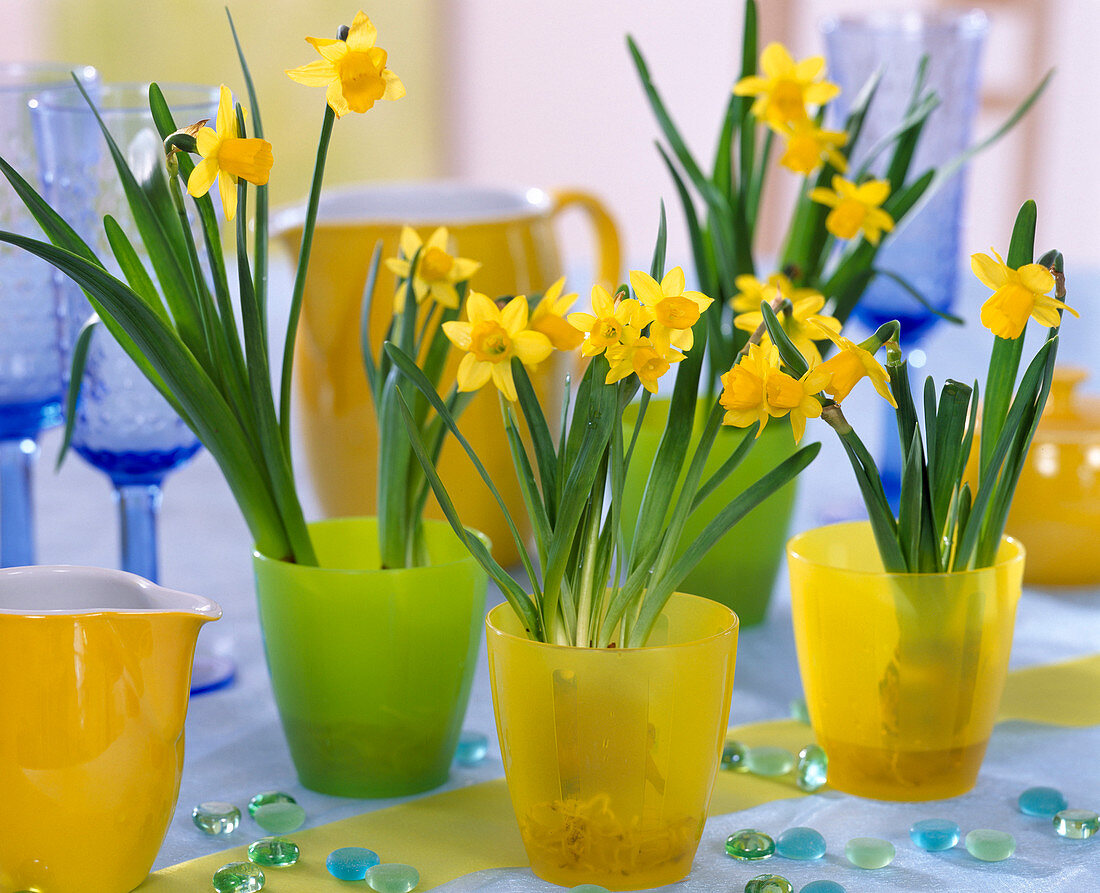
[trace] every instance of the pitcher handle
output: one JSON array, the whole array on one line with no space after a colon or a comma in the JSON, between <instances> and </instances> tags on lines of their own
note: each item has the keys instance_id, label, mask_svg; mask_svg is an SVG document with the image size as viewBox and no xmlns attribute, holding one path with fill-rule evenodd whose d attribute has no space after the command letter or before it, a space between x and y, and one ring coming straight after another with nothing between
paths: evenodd
<instances>
[{"instance_id":1,"label":"pitcher handle","mask_svg":"<svg viewBox=\"0 0 1100 893\"><path fill-rule=\"evenodd\" d=\"M620 241L617 228L611 215L604 204L592 194L581 190L567 189L558 189L551 192L552 205L551 216L556 216L567 208L575 206L584 211L589 218L596 236L598 267L598 282L611 292L618 286L621 273L621 256Z\"/></svg>"}]
</instances>

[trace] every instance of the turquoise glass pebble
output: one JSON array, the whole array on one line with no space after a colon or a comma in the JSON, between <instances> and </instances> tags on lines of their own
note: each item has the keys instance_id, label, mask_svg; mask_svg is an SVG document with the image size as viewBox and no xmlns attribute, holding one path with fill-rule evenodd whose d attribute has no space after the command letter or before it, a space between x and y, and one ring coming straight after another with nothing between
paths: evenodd
<instances>
[{"instance_id":1,"label":"turquoise glass pebble","mask_svg":"<svg viewBox=\"0 0 1100 893\"><path fill-rule=\"evenodd\" d=\"M269 804L276 803L297 803L294 797L287 793L279 791L268 791L257 794L250 799L248 805L248 809L250 816L254 817L258 809Z\"/></svg>"},{"instance_id":2,"label":"turquoise glass pebble","mask_svg":"<svg viewBox=\"0 0 1100 893\"><path fill-rule=\"evenodd\" d=\"M807 705L805 699L795 699L790 702L789 707L791 718L804 724L810 724L810 722Z\"/></svg>"},{"instance_id":3,"label":"turquoise glass pebble","mask_svg":"<svg viewBox=\"0 0 1100 893\"><path fill-rule=\"evenodd\" d=\"M969 832L965 838L965 846L967 850L973 857L982 861L991 862L1003 861L1008 858L1015 852L1016 842L1013 836L1007 832L991 829L976 829Z\"/></svg>"},{"instance_id":4,"label":"turquoise glass pebble","mask_svg":"<svg viewBox=\"0 0 1100 893\"><path fill-rule=\"evenodd\" d=\"M785 775L795 767L796 759L792 752L784 748L768 746L750 748L746 756L746 763L748 770L755 774L763 776L774 777Z\"/></svg>"},{"instance_id":5,"label":"turquoise glass pebble","mask_svg":"<svg viewBox=\"0 0 1100 893\"><path fill-rule=\"evenodd\" d=\"M386 863L373 866L366 873L365 879L369 887L377 893L408 893L418 885L420 880L418 871L411 866L398 863Z\"/></svg>"},{"instance_id":6,"label":"turquoise glass pebble","mask_svg":"<svg viewBox=\"0 0 1100 893\"><path fill-rule=\"evenodd\" d=\"M1100 831L1100 816L1095 812L1087 810L1073 809L1064 809L1054 815L1053 822L1055 830L1060 836L1072 839L1089 839Z\"/></svg>"},{"instance_id":7,"label":"turquoise glass pebble","mask_svg":"<svg viewBox=\"0 0 1100 893\"><path fill-rule=\"evenodd\" d=\"M773 839L768 835L754 829L742 829L728 836L725 846L726 854L738 860L748 861L763 859L771 856L775 853L776 845Z\"/></svg>"},{"instance_id":8,"label":"turquoise glass pebble","mask_svg":"<svg viewBox=\"0 0 1100 893\"><path fill-rule=\"evenodd\" d=\"M782 832L776 839L776 854L784 858L802 861L810 861L822 858L826 851L826 843L823 837L819 832L812 828L799 826L790 828Z\"/></svg>"},{"instance_id":9,"label":"turquoise glass pebble","mask_svg":"<svg viewBox=\"0 0 1100 893\"><path fill-rule=\"evenodd\" d=\"M273 802L259 807L252 816L259 826L273 835L287 834L299 829L305 821L306 815L304 809L296 803L288 802Z\"/></svg>"},{"instance_id":10,"label":"turquoise glass pebble","mask_svg":"<svg viewBox=\"0 0 1100 893\"><path fill-rule=\"evenodd\" d=\"M800 893L847 893L846 888L840 883L830 880L815 880L807 884L801 888Z\"/></svg>"},{"instance_id":11,"label":"turquoise glass pebble","mask_svg":"<svg viewBox=\"0 0 1100 893\"><path fill-rule=\"evenodd\" d=\"M330 874L339 880L356 881L364 879L368 870L379 864L380 859L377 853L367 848L351 846L336 849L329 854L326 859L326 867Z\"/></svg>"},{"instance_id":12,"label":"turquoise glass pebble","mask_svg":"<svg viewBox=\"0 0 1100 893\"><path fill-rule=\"evenodd\" d=\"M720 764L722 769L730 771L747 772L748 768L746 760L748 752L748 747L739 741L733 740L727 740L723 747Z\"/></svg>"},{"instance_id":13,"label":"turquoise glass pebble","mask_svg":"<svg viewBox=\"0 0 1100 893\"><path fill-rule=\"evenodd\" d=\"M487 756L489 743L488 738L484 733L473 731L463 731L460 735L455 754L455 762L463 766L472 767L481 763Z\"/></svg>"},{"instance_id":14,"label":"turquoise glass pebble","mask_svg":"<svg viewBox=\"0 0 1100 893\"><path fill-rule=\"evenodd\" d=\"M1027 815L1049 817L1068 807L1068 802L1064 796L1059 790L1048 787L1032 787L1022 792L1017 800L1019 811Z\"/></svg>"},{"instance_id":15,"label":"turquoise glass pebble","mask_svg":"<svg viewBox=\"0 0 1100 893\"><path fill-rule=\"evenodd\" d=\"M845 848L846 857L852 864L860 868L872 870L886 867L894 860L896 853L894 845L885 839L866 837L857 837L848 841Z\"/></svg>"},{"instance_id":16,"label":"turquoise glass pebble","mask_svg":"<svg viewBox=\"0 0 1100 893\"><path fill-rule=\"evenodd\" d=\"M217 801L207 801L200 804L193 809L192 814L193 823L206 834L213 836L226 836L232 833L239 825L241 818L241 810L236 806L229 803Z\"/></svg>"},{"instance_id":17,"label":"turquoise glass pebble","mask_svg":"<svg viewBox=\"0 0 1100 893\"><path fill-rule=\"evenodd\" d=\"M909 835L914 844L921 849L930 852L936 852L948 850L956 846L960 838L961 830L958 824L950 820L933 818L916 822L909 828Z\"/></svg>"},{"instance_id":18,"label":"turquoise glass pebble","mask_svg":"<svg viewBox=\"0 0 1100 893\"><path fill-rule=\"evenodd\" d=\"M572 887L568 893L610 893L605 887L599 885L586 883Z\"/></svg>"},{"instance_id":19,"label":"turquoise glass pebble","mask_svg":"<svg viewBox=\"0 0 1100 893\"><path fill-rule=\"evenodd\" d=\"M799 752L796 775L796 780L799 788L806 792L812 793L824 787L827 782L827 773L828 761L826 753L822 747L812 744L805 747Z\"/></svg>"},{"instance_id":20,"label":"turquoise glass pebble","mask_svg":"<svg viewBox=\"0 0 1100 893\"><path fill-rule=\"evenodd\" d=\"M213 889L218 893L257 893L263 889L265 884L265 876L262 870L256 865L246 862L233 862L223 866L216 871L212 878Z\"/></svg>"},{"instance_id":21,"label":"turquoise glass pebble","mask_svg":"<svg viewBox=\"0 0 1100 893\"><path fill-rule=\"evenodd\" d=\"M288 867L297 863L300 856L300 849L294 842L278 837L267 837L256 841L249 845L247 852L249 861L265 867Z\"/></svg>"},{"instance_id":22,"label":"turquoise glass pebble","mask_svg":"<svg viewBox=\"0 0 1100 893\"><path fill-rule=\"evenodd\" d=\"M744 889L745 893L794 893L794 888L791 882L782 876L771 874L765 874L753 878L747 882Z\"/></svg>"}]
</instances>

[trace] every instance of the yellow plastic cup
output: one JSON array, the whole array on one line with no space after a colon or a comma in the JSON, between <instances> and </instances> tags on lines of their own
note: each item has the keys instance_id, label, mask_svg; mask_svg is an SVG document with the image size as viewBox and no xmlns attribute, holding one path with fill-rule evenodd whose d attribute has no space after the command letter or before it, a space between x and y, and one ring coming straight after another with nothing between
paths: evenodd
<instances>
[{"instance_id":1,"label":"yellow plastic cup","mask_svg":"<svg viewBox=\"0 0 1100 893\"><path fill-rule=\"evenodd\" d=\"M809 530L790 539L787 548L795 639L807 706L817 741L827 752L829 785L847 793L884 800L917 801L950 798L973 788L996 718L1008 668L1017 602L1021 594L1025 552L1020 542L1005 536L993 567L957 573L885 573L868 522L849 522Z\"/></svg>"},{"instance_id":2,"label":"yellow plastic cup","mask_svg":"<svg viewBox=\"0 0 1100 893\"><path fill-rule=\"evenodd\" d=\"M412 225L425 240L437 226L447 226L461 255L483 263L470 287L491 297L542 292L564 273L554 231L557 216L569 208L581 209L590 219L596 236L597 277L607 285L617 283L621 267L619 242L613 219L596 197L570 189L548 194L538 189L516 190L431 181L350 187L327 192L322 199L305 290L296 349L297 414L307 464L321 508L327 517L365 516L377 513L377 428L361 352L360 319L370 258L377 242L382 241L382 258L396 257L401 226ZM444 446L438 467L464 523L485 533L494 544L495 558L506 566L519 557L505 520L468 457L452 437ZM472 401L459 423L516 518L526 517L494 388L488 387ZM382 265L373 295L370 334L376 356L391 318L396 278ZM275 236L295 258L299 249L304 209L281 212L272 223ZM549 418L556 418L555 400L563 373L548 361L533 378ZM454 355L442 388L450 388L460 358ZM427 510L428 517L444 518L432 495Z\"/></svg>"},{"instance_id":3,"label":"yellow plastic cup","mask_svg":"<svg viewBox=\"0 0 1100 893\"><path fill-rule=\"evenodd\" d=\"M163 841L176 804L184 759L184 726L195 643L200 626L221 616L221 609L208 599L164 589L131 574L95 568L41 566L0 570L0 774L0 793L6 818L0 836L0 891L127 893L143 882Z\"/></svg>"},{"instance_id":4,"label":"yellow plastic cup","mask_svg":"<svg viewBox=\"0 0 1100 893\"><path fill-rule=\"evenodd\" d=\"M509 604L493 608L486 621L489 669L499 737L510 796L533 872L544 880L567 887L589 882L617 891L657 887L676 882L688 874L703 830L725 735L734 675L738 624L737 615L721 604L691 595L673 594L648 646L634 649L582 649L530 641Z\"/></svg>"}]
</instances>

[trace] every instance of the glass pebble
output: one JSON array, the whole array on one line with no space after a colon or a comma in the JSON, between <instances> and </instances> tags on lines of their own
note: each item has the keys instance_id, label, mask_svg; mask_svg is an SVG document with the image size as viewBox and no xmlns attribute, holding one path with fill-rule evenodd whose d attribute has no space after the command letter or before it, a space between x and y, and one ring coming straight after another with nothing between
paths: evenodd
<instances>
[{"instance_id":1,"label":"glass pebble","mask_svg":"<svg viewBox=\"0 0 1100 893\"><path fill-rule=\"evenodd\" d=\"M1060 836L1072 839L1087 839L1100 832L1100 817L1096 812L1078 809L1063 809L1053 816L1054 828Z\"/></svg>"},{"instance_id":2,"label":"glass pebble","mask_svg":"<svg viewBox=\"0 0 1100 893\"><path fill-rule=\"evenodd\" d=\"M368 886L377 893L410 893L419 883L420 878L417 870L411 866L398 863L386 863L373 866L366 873L366 881Z\"/></svg>"},{"instance_id":3,"label":"glass pebble","mask_svg":"<svg viewBox=\"0 0 1100 893\"><path fill-rule=\"evenodd\" d=\"M336 849L329 854L326 859L326 869L338 880L356 881L364 879L368 870L379 864L380 859L377 853L367 848L351 846Z\"/></svg>"},{"instance_id":4,"label":"glass pebble","mask_svg":"<svg viewBox=\"0 0 1100 893\"><path fill-rule=\"evenodd\" d=\"M794 893L794 888L790 881L781 876L772 874L765 874L753 878L747 882L744 889L745 893Z\"/></svg>"},{"instance_id":5,"label":"glass pebble","mask_svg":"<svg viewBox=\"0 0 1100 893\"><path fill-rule=\"evenodd\" d=\"M826 843L822 835L817 831L808 827L792 827L782 832L776 839L776 854L784 858L802 861L808 861L822 858L826 851Z\"/></svg>"},{"instance_id":6,"label":"glass pebble","mask_svg":"<svg viewBox=\"0 0 1100 893\"><path fill-rule=\"evenodd\" d=\"M749 770L757 775L773 777L785 775L794 768L796 761L794 754L783 748L765 746L750 748L746 757L746 764Z\"/></svg>"},{"instance_id":7,"label":"glass pebble","mask_svg":"<svg viewBox=\"0 0 1100 893\"><path fill-rule=\"evenodd\" d=\"M807 705L805 699L793 699L789 705L790 715L792 719L805 724L810 724L810 722Z\"/></svg>"},{"instance_id":8,"label":"glass pebble","mask_svg":"<svg viewBox=\"0 0 1100 893\"><path fill-rule=\"evenodd\" d=\"M1007 832L990 829L976 829L969 832L965 838L965 847L972 856L980 860L990 862L1002 861L1010 857L1016 849L1016 842L1013 836Z\"/></svg>"},{"instance_id":9,"label":"glass pebble","mask_svg":"<svg viewBox=\"0 0 1100 893\"><path fill-rule=\"evenodd\" d=\"M249 814L254 817L258 809L263 806L273 803L296 803L295 798L289 794L279 791L268 791L257 794L250 799L248 805Z\"/></svg>"},{"instance_id":10,"label":"glass pebble","mask_svg":"<svg viewBox=\"0 0 1100 893\"><path fill-rule=\"evenodd\" d=\"M775 853L776 847L774 840L765 833L752 829L742 829L730 835L727 839L725 846L727 855L739 860L756 860L770 857Z\"/></svg>"},{"instance_id":11,"label":"glass pebble","mask_svg":"<svg viewBox=\"0 0 1100 893\"><path fill-rule=\"evenodd\" d=\"M476 766L484 760L488 753L488 738L484 733L464 730L460 735L455 754L455 761L460 765L469 767Z\"/></svg>"},{"instance_id":12,"label":"glass pebble","mask_svg":"<svg viewBox=\"0 0 1100 893\"><path fill-rule=\"evenodd\" d=\"M845 848L846 858L855 866L865 869L879 869L887 866L894 860L896 853L894 845L888 841L880 838L858 837L848 841Z\"/></svg>"},{"instance_id":13,"label":"glass pebble","mask_svg":"<svg viewBox=\"0 0 1100 893\"><path fill-rule=\"evenodd\" d=\"M265 875L259 867L248 862L233 862L223 866L216 871L212 878L213 889L219 893L256 893L264 888L265 882Z\"/></svg>"},{"instance_id":14,"label":"glass pebble","mask_svg":"<svg viewBox=\"0 0 1100 893\"><path fill-rule=\"evenodd\" d=\"M586 883L572 887L568 893L610 893L605 887L599 885Z\"/></svg>"},{"instance_id":15,"label":"glass pebble","mask_svg":"<svg viewBox=\"0 0 1100 893\"><path fill-rule=\"evenodd\" d=\"M1049 787L1032 787L1022 792L1018 799L1018 807L1021 812L1027 815L1049 817L1062 810L1067 808L1068 804L1063 794L1056 789Z\"/></svg>"},{"instance_id":16,"label":"glass pebble","mask_svg":"<svg viewBox=\"0 0 1100 893\"><path fill-rule=\"evenodd\" d=\"M796 777L798 786L801 790L812 793L825 786L827 779L828 758L824 749L814 743L805 747L799 752Z\"/></svg>"},{"instance_id":17,"label":"glass pebble","mask_svg":"<svg viewBox=\"0 0 1100 893\"><path fill-rule=\"evenodd\" d=\"M298 845L288 840L277 837L267 837L256 841L249 845L247 853L249 861L265 867L287 867L298 863L300 852Z\"/></svg>"},{"instance_id":18,"label":"glass pebble","mask_svg":"<svg viewBox=\"0 0 1100 893\"><path fill-rule=\"evenodd\" d=\"M748 747L739 741L733 740L727 740L723 747L721 758L721 768L725 770L744 772L749 771L746 759L748 752Z\"/></svg>"},{"instance_id":19,"label":"glass pebble","mask_svg":"<svg viewBox=\"0 0 1100 893\"><path fill-rule=\"evenodd\" d=\"M815 880L802 887L800 893L847 893L846 888L841 884L831 880Z\"/></svg>"},{"instance_id":20,"label":"glass pebble","mask_svg":"<svg viewBox=\"0 0 1100 893\"><path fill-rule=\"evenodd\" d=\"M252 817L260 827L272 834L276 835L290 833L300 828L304 822L306 817L304 809L296 803L282 801L269 803L258 808Z\"/></svg>"},{"instance_id":21,"label":"glass pebble","mask_svg":"<svg viewBox=\"0 0 1100 893\"><path fill-rule=\"evenodd\" d=\"M919 848L929 852L937 852L947 850L956 846L960 837L961 830L958 824L950 820L933 818L915 822L909 829L909 835L913 843Z\"/></svg>"},{"instance_id":22,"label":"glass pebble","mask_svg":"<svg viewBox=\"0 0 1100 893\"><path fill-rule=\"evenodd\" d=\"M225 836L231 834L239 825L241 818L241 810L236 806L229 803L217 801L207 801L200 804L193 809L192 814L193 823L206 834L213 836Z\"/></svg>"}]
</instances>

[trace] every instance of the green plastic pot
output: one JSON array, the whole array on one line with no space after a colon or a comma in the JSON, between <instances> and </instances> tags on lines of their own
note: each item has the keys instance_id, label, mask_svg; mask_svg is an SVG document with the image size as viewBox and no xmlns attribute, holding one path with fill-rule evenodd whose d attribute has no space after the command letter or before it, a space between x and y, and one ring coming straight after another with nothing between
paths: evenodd
<instances>
[{"instance_id":1,"label":"green plastic pot","mask_svg":"<svg viewBox=\"0 0 1100 893\"><path fill-rule=\"evenodd\" d=\"M677 587L678 591L708 597L736 611L742 628L758 624L764 620L781 563L796 496L795 480L784 486L746 516L720 540ZM751 451L726 481L707 497L686 524L681 541L680 554L692 543L716 514L755 481L794 453L796 447L788 420L770 420ZM633 520L638 517L647 478L668 418L669 401L652 399L647 408L627 473L623 509L623 525L628 540L634 536ZM704 482L730 456L747 434L745 429L724 426L719 433L705 467ZM702 431L705 417L700 409L692 433L685 470ZM628 444L637 416L637 404L630 405L624 413L624 431Z\"/></svg>"},{"instance_id":2,"label":"green plastic pot","mask_svg":"<svg viewBox=\"0 0 1100 893\"><path fill-rule=\"evenodd\" d=\"M321 567L307 567L252 553L264 647L276 703L298 777L305 787L322 793L360 798L404 796L437 787L447 779L469 697L484 616L487 577L445 522L425 522L425 539L430 565L405 569L379 569L376 519L370 518L322 520L309 526Z\"/></svg>"}]
</instances>

